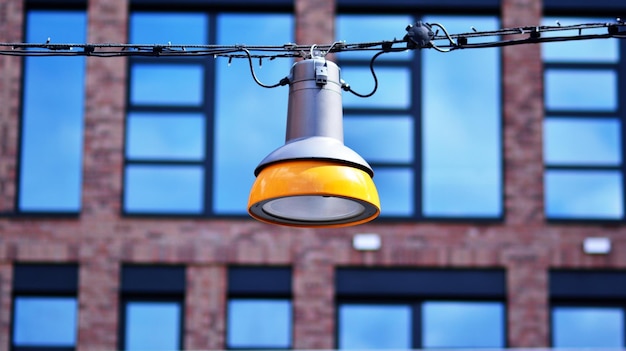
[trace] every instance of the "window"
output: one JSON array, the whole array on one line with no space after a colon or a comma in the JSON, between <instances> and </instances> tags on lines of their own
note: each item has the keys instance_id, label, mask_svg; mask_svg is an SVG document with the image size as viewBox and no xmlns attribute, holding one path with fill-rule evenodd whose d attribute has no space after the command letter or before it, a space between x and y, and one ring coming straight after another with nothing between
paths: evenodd
<instances>
[{"instance_id":1,"label":"window","mask_svg":"<svg viewBox=\"0 0 626 351\"><path fill-rule=\"evenodd\" d=\"M552 270L550 274L550 286L552 346L556 348L624 348L625 342L626 285L624 284L626 273L622 271L596 271Z\"/></svg>"},{"instance_id":2,"label":"window","mask_svg":"<svg viewBox=\"0 0 626 351\"><path fill-rule=\"evenodd\" d=\"M44 350L74 350L76 345L77 329L77 316L78 308L77 304L78 270L76 265L16 264L14 268L13 291L13 315L11 347L14 351L35 349Z\"/></svg>"},{"instance_id":3,"label":"window","mask_svg":"<svg viewBox=\"0 0 626 351\"><path fill-rule=\"evenodd\" d=\"M495 219L502 217L502 169L500 59L499 48L445 54L431 50L383 54L376 61L374 67L379 83L377 92L371 97L364 99L349 93L343 93L345 143L365 158L375 170L374 178L381 200L381 217L394 218L434 219L439 218ZM401 37L406 26L419 20L428 23L441 23L452 33L466 32L471 25L486 30L499 28L498 16L429 16L340 14L337 24L337 39L349 42L368 42ZM366 51L362 53L338 53L342 77L356 91L362 94L370 92L374 85L369 66L374 52ZM370 27L377 28L376 33L362 30Z\"/></svg>"},{"instance_id":4,"label":"window","mask_svg":"<svg viewBox=\"0 0 626 351\"><path fill-rule=\"evenodd\" d=\"M207 123L207 105L204 97L207 93L205 81L210 68L206 58L186 58L134 57L130 60L129 71L130 80L126 132L126 156L124 202L124 210L128 213L155 213L198 214L204 211L205 170ZM130 43L155 43L204 44L208 43L208 16L200 13L170 13L132 12L130 18Z\"/></svg>"},{"instance_id":5,"label":"window","mask_svg":"<svg viewBox=\"0 0 626 351\"><path fill-rule=\"evenodd\" d=\"M128 351L143 350L178 350L182 348L185 282L185 272L184 267L172 266L124 266L122 270L121 309L122 322L120 344L120 349Z\"/></svg>"},{"instance_id":6,"label":"window","mask_svg":"<svg viewBox=\"0 0 626 351\"><path fill-rule=\"evenodd\" d=\"M291 269L282 267L230 267L228 275L228 283L227 330L226 344L228 349L288 349L292 347L292 314L291 291Z\"/></svg>"},{"instance_id":7,"label":"window","mask_svg":"<svg viewBox=\"0 0 626 351\"><path fill-rule=\"evenodd\" d=\"M23 84L18 196L17 211L27 213L78 213L81 208L83 117L84 103L85 57L25 57L23 69ZM86 41L86 14L84 10L45 10L31 9L26 12L25 42L36 43L45 42L49 40L53 43L82 43Z\"/></svg>"},{"instance_id":8,"label":"window","mask_svg":"<svg viewBox=\"0 0 626 351\"><path fill-rule=\"evenodd\" d=\"M600 220L618 220L624 217L624 197L622 147L623 109L618 95L621 66L620 53L622 49L618 40L594 40L544 44L542 48L544 65L545 103L544 138L545 186L545 211L547 219L566 220L577 219ZM566 18L546 17L543 24L554 25L557 20L563 25L596 22L609 22L613 20L597 18ZM573 31L567 35L577 35L578 31ZM588 30L585 34L595 33Z\"/></svg>"},{"instance_id":9,"label":"window","mask_svg":"<svg viewBox=\"0 0 626 351\"><path fill-rule=\"evenodd\" d=\"M498 270L428 270L340 268L336 274L338 349L407 349L430 348L506 348L505 326L506 322L504 297L505 293L504 271Z\"/></svg>"},{"instance_id":10,"label":"window","mask_svg":"<svg viewBox=\"0 0 626 351\"><path fill-rule=\"evenodd\" d=\"M254 169L263 158L284 141L288 92L284 89L264 89L256 84L250 74L249 63L244 59L235 59L230 64L226 58L199 57L195 58L132 57L130 61L128 107L126 122L125 179L123 211L127 214L207 216L216 215L246 215L248 193L254 181ZM292 14L261 13L167 12L132 11L130 18L130 43L214 44L233 45L245 41L245 45L266 44L281 45L292 41ZM255 60L255 72L261 81L274 83L288 75L292 61L283 59L259 63Z\"/></svg>"}]
</instances>

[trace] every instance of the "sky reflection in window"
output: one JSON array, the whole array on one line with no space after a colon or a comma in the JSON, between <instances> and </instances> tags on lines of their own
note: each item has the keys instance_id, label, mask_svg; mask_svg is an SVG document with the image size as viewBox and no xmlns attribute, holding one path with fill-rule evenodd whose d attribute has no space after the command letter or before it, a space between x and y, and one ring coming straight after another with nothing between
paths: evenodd
<instances>
[{"instance_id":1,"label":"sky reflection in window","mask_svg":"<svg viewBox=\"0 0 626 351\"><path fill-rule=\"evenodd\" d=\"M19 182L19 207L20 211L49 212L79 212L81 205L83 130L85 59L81 57L25 57L24 62L24 87ZM28 11L26 21L26 42L44 43L49 37L53 43L85 43L86 33L86 15L84 11Z\"/></svg>"},{"instance_id":2,"label":"sky reflection in window","mask_svg":"<svg viewBox=\"0 0 626 351\"><path fill-rule=\"evenodd\" d=\"M338 348L343 349L361 350L376 349L412 349L411 318L411 309L409 305L344 304L339 306L338 335Z\"/></svg>"},{"instance_id":3,"label":"sky reflection in window","mask_svg":"<svg viewBox=\"0 0 626 351\"><path fill-rule=\"evenodd\" d=\"M545 174L545 200L547 217L570 219L578 218L597 219L617 219L623 217L622 190L622 176L619 171L605 170L547 170Z\"/></svg>"},{"instance_id":4,"label":"sky reflection in window","mask_svg":"<svg viewBox=\"0 0 626 351\"><path fill-rule=\"evenodd\" d=\"M181 304L177 302L164 302L132 301L125 305L125 314L126 318L125 325L125 341L124 350L129 351L179 350L181 342Z\"/></svg>"},{"instance_id":5,"label":"sky reflection in window","mask_svg":"<svg viewBox=\"0 0 626 351\"><path fill-rule=\"evenodd\" d=\"M473 51L456 51L446 54L431 50L423 50L422 55L423 80L422 84L423 140L423 210L425 216L462 217L496 217L502 215L502 179L500 51L496 48ZM471 26L484 30L499 29L499 23L496 17L467 17L440 16L424 18L425 23L435 22L444 24L450 33L467 32Z\"/></svg>"},{"instance_id":6,"label":"sky reflection in window","mask_svg":"<svg viewBox=\"0 0 626 351\"><path fill-rule=\"evenodd\" d=\"M624 347L624 316L623 309L619 308L605 307L554 307L552 310L552 329L553 347L558 348L609 348L620 349Z\"/></svg>"},{"instance_id":7,"label":"sky reflection in window","mask_svg":"<svg viewBox=\"0 0 626 351\"><path fill-rule=\"evenodd\" d=\"M214 157L213 207L216 214L245 214L250 190L255 179L254 170L261 161L271 152L284 144L287 113L288 87L284 86L271 89L264 88L256 84L251 76L249 64L246 60L236 59L228 66L228 59L216 59L216 89ZM293 19L291 14L221 14L218 18L218 44L229 45L241 42L244 32L246 45L264 44L281 45L292 41ZM264 60L261 68L257 59L254 60L255 73L260 81L268 85L275 84L288 75L293 61L288 59Z\"/></svg>"},{"instance_id":8,"label":"sky reflection in window","mask_svg":"<svg viewBox=\"0 0 626 351\"><path fill-rule=\"evenodd\" d=\"M14 299L14 308L13 345L17 346L40 347L50 346L61 347L72 347L76 344L77 326L77 302L75 297L49 297L39 296L35 297L19 296Z\"/></svg>"},{"instance_id":9,"label":"sky reflection in window","mask_svg":"<svg viewBox=\"0 0 626 351\"><path fill-rule=\"evenodd\" d=\"M291 302L286 299L242 299L234 298L229 300L228 307L227 346L233 348L291 348L292 321Z\"/></svg>"}]
</instances>

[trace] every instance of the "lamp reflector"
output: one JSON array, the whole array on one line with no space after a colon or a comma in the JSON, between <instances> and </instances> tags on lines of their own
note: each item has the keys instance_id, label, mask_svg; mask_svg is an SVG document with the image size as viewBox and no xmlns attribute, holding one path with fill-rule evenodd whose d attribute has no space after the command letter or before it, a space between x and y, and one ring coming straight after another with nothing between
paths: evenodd
<instances>
[{"instance_id":1,"label":"lamp reflector","mask_svg":"<svg viewBox=\"0 0 626 351\"><path fill-rule=\"evenodd\" d=\"M361 169L337 162L314 160L295 160L271 164L262 169L252 187L248 207L249 214L258 220L268 223L300 227L340 227L365 223L377 217L380 211L380 203L376 189L370 175Z\"/></svg>"},{"instance_id":2,"label":"lamp reflector","mask_svg":"<svg viewBox=\"0 0 626 351\"><path fill-rule=\"evenodd\" d=\"M355 201L339 197L327 196L320 196L303 195L297 196L285 197L268 201L262 207L263 211L268 214L277 218L281 218L304 221L332 221L343 220L359 216L365 211L365 206Z\"/></svg>"}]
</instances>

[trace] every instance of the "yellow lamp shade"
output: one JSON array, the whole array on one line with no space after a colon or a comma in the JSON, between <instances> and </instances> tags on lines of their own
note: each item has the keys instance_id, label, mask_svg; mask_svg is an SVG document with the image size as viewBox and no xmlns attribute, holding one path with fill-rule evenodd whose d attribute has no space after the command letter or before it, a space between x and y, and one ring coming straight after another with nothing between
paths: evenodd
<instances>
[{"instance_id":1,"label":"yellow lamp shade","mask_svg":"<svg viewBox=\"0 0 626 351\"><path fill-rule=\"evenodd\" d=\"M249 214L258 220L269 223L300 227L339 227L355 225L371 221L380 214L380 203L377 191L370 175L363 170L343 163L321 160L300 160L296 159L267 165L259 173L250 193L248 208Z\"/></svg>"}]
</instances>

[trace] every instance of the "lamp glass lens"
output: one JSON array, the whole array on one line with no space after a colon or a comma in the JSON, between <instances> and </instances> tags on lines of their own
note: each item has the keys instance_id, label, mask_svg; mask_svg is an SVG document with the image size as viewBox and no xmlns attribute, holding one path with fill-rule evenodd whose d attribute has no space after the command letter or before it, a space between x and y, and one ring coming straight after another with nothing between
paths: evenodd
<instances>
[{"instance_id":1,"label":"lamp glass lens","mask_svg":"<svg viewBox=\"0 0 626 351\"><path fill-rule=\"evenodd\" d=\"M358 202L347 198L327 196L292 196L276 199L268 202L263 205L263 210L270 215L281 218L286 218L291 220L312 221L335 221L355 217L360 215L365 211L365 207Z\"/></svg>"}]
</instances>

